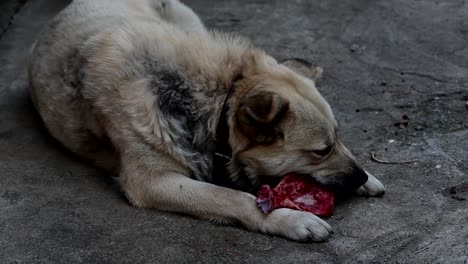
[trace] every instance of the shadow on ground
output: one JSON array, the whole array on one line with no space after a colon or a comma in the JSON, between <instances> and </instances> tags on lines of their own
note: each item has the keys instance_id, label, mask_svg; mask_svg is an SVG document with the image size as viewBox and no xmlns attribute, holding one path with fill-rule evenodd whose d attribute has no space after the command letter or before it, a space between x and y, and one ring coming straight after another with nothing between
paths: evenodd
<instances>
[{"instance_id":1,"label":"shadow on ground","mask_svg":"<svg viewBox=\"0 0 468 264\"><path fill-rule=\"evenodd\" d=\"M463 0L418 1L356 1L348 0L308 1L224 1L192 0L190 5L198 12L209 27L241 33L279 59L290 57L304 57L324 67L326 72L319 89L331 104L339 121L342 137L365 166L387 185L387 195L382 198L357 198L344 201L338 206L335 216L328 220L336 230L329 242L318 244L299 244L283 239L252 233L233 227L219 226L187 217L130 207L114 181L93 168L82 163L58 148L47 139L28 99L26 74L27 52L35 37L48 19L66 5L68 1L50 0L8 1L1 4L0 73L0 263L282 263L468 263L468 201L450 193L449 188L467 183L468 163L468 114L466 106L468 95L468 3ZM371 162L369 152L375 152L379 158L394 161L414 161L402 164L384 164Z\"/></svg>"}]
</instances>

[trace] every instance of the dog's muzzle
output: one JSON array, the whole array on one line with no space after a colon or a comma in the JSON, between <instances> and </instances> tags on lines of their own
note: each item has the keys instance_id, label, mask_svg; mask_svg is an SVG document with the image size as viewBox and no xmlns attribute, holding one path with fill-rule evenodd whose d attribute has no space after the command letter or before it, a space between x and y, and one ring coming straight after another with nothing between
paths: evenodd
<instances>
[{"instance_id":1,"label":"dog's muzzle","mask_svg":"<svg viewBox=\"0 0 468 264\"><path fill-rule=\"evenodd\" d=\"M327 176L333 178L333 179L324 184L330 187L337 190L344 191L353 190L358 188L368 181L368 176L366 172L362 169L358 167L354 167L351 172L345 173L341 173L331 176Z\"/></svg>"}]
</instances>

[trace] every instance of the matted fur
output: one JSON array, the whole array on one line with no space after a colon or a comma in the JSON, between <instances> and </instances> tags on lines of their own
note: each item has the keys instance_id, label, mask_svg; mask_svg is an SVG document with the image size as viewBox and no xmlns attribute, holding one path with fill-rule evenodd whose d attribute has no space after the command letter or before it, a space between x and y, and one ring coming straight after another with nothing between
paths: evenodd
<instances>
[{"instance_id":1,"label":"matted fur","mask_svg":"<svg viewBox=\"0 0 468 264\"><path fill-rule=\"evenodd\" d=\"M323 69L299 59L279 63L260 49L254 47L244 38L231 34L208 31L190 8L175 0L76 0L53 19L33 47L29 72L32 99L50 133L68 149L106 169L118 172L123 191L133 205L184 213L220 222L239 222L249 229L282 236L296 240L324 240L330 235L331 227L321 219L311 214L287 209L278 209L267 215L257 208L254 196L245 191L254 190L262 183L272 179L276 181L283 175L292 171L308 174L320 183L338 188L356 189L363 195L378 195L384 193L384 187L378 180L363 171L349 152L336 137L337 126L330 108L314 86ZM228 102L229 143L233 150L229 171L232 180L240 184L244 191L235 190L213 185L212 161L219 115L228 91L233 85L235 90Z\"/></svg>"}]
</instances>

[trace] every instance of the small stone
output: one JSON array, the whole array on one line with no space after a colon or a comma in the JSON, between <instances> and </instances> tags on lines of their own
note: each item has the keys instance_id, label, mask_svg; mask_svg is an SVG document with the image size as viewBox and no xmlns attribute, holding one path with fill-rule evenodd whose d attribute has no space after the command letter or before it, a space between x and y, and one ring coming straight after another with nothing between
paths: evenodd
<instances>
[{"instance_id":1,"label":"small stone","mask_svg":"<svg viewBox=\"0 0 468 264\"><path fill-rule=\"evenodd\" d=\"M396 140L392 139L387 142L391 143L396 142L394 141Z\"/></svg>"},{"instance_id":2,"label":"small stone","mask_svg":"<svg viewBox=\"0 0 468 264\"><path fill-rule=\"evenodd\" d=\"M441 165L436 165L436 169L440 169L441 167Z\"/></svg>"},{"instance_id":3,"label":"small stone","mask_svg":"<svg viewBox=\"0 0 468 264\"><path fill-rule=\"evenodd\" d=\"M352 44L349 49L350 51L354 53L354 52L358 51L359 47L357 44Z\"/></svg>"},{"instance_id":4,"label":"small stone","mask_svg":"<svg viewBox=\"0 0 468 264\"><path fill-rule=\"evenodd\" d=\"M407 127L409 123L408 120L403 120L402 122L398 122L394 123L395 128L396 127L400 127L398 128L402 129Z\"/></svg>"}]
</instances>

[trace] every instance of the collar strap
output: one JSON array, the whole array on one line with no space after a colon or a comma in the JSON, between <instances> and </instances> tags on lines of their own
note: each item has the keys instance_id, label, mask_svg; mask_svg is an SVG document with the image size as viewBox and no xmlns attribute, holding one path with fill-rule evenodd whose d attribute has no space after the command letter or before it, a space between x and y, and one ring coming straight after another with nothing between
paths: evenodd
<instances>
[{"instance_id":1,"label":"collar strap","mask_svg":"<svg viewBox=\"0 0 468 264\"><path fill-rule=\"evenodd\" d=\"M228 102L234 92L237 82L242 79L242 75L238 75L232 82L224 101L220 115L216 132L216 147L213 156L213 164L212 176L213 182L220 185L224 185L228 184L229 175L227 167L232 157L232 149L229 143L229 134L228 116L229 106Z\"/></svg>"}]
</instances>

